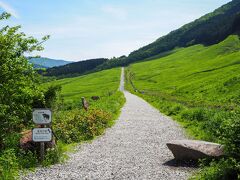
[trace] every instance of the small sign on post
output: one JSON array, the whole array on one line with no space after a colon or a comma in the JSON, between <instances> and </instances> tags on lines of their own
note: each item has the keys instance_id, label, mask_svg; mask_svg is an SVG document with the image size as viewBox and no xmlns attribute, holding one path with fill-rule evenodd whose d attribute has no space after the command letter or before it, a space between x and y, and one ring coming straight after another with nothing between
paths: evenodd
<instances>
[{"instance_id":1,"label":"small sign on post","mask_svg":"<svg viewBox=\"0 0 240 180\"><path fill-rule=\"evenodd\" d=\"M49 142L52 141L52 129L50 128L46 128L46 125L48 125L51 123L52 119L52 113L50 109L33 109L32 116L33 114L33 122L36 124L41 126L41 128L34 128L32 131L32 140L35 142L39 142L40 144L40 161L43 162L44 158L45 146L45 142Z\"/></svg>"},{"instance_id":2,"label":"small sign on post","mask_svg":"<svg viewBox=\"0 0 240 180\"><path fill-rule=\"evenodd\" d=\"M34 109L33 112L33 122L36 124L40 125L49 124L51 123L52 115L51 110L49 109Z\"/></svg>"},{"instance_id":3,"label":"small sign on post","mask_svg":"<svg viewBox=\"0 0 240 180\"><path fill-rule=\"evenodd\" d=\"M34 128L32 131L32 138L34 142L50 142L52 139L52 130L49 128Z\"/></svg>"}]
</instances>

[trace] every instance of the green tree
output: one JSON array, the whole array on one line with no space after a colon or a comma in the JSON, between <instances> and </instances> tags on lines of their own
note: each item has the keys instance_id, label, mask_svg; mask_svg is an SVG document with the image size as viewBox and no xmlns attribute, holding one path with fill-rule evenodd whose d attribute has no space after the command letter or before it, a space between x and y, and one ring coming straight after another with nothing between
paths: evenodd
<instances>
[{"instance_id":1,"label":"green tree","mask_svg":"<svg viewBox=\"0 0 240 180\"><path fill-rule=\"evenodd\" d=\"M0 28L0 150L9 146L13 145L17 140L16 136L22 129L27 122L24 118L31 112L33 101L33 99L44 99L43 95L40 91L36 82L36 74L32 66L28 62L25 56L25 54L30 52L43 50L42 43L50 37L48 36L43 37L41 41L39 41L32 37L27 37L23 32L19 32L20 26L11 27L5 26ZM9 18L11 14L5 13L0 14L0 21L5 20Z\"/></svg>"}]
</instances>

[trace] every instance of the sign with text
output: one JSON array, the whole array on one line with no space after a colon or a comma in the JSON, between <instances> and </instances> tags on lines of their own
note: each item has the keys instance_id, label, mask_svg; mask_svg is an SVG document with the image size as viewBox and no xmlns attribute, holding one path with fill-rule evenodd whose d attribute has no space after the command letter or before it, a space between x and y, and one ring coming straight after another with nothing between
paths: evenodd
<instances>
[{"instance_id":1,"label":"sign with text","mask_svg":"<svg viewBox=\"0 0 240 180\"><path fill-rule=\"evenodd\" d=\"M52 130L49 128L34 128L32 131L32 140L35 142L48 142L52 140Z\"/></svg>"},{"instance_id":2,"label":"sign with text","mask_svg":"<svg viewBox=\"0 0 240 180\"><path fill-rule=\"evenodd\" d=\"M34 109L33 112L33 122L40 125L43 124L47 124L51 123L52 115L52 113L50 109Z\"/></svg>"}]
</instances>

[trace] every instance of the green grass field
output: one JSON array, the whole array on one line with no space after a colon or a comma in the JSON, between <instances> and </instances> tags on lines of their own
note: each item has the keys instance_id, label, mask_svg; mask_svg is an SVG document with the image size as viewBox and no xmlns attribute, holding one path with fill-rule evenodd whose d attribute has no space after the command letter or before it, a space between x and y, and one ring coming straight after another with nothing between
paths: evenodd
<instances>
[{"instance_id":1,"label":"green grass field","mask_svg":"<svg viewBox=\"0 0 240 180\"><path fill-rule=\"evenodd\" d=\"M211 107L218 106L226 106L234 108L239 105L240 93L239 94L240 82L240 73L239 69L240 65L240 42L238 36L230 36L229 38L219 44L207 47L200 45L193 46L188 48L182 49L171 55L162 58L147 62L139 63L130 66L129 70L132 72L133 77L132 81L136 88L150 94L152 93L158 96L163 96L173 100L185 102L190 105L196 105L203 104Z\"/></svg>"},{"instance_id":2,"label":"green grass field","mask_svg":"<svg viewBox=\"0 0 240 180\"><path fill-rule=\"evenodd\" d=\"M85 97L88 98L92 96L106 96L110 93L116 92L119 86L120 78L121 71L119 67L115 69L107 70L82 76L71 78L67 78L59 80L54 81L46 84L47 86L50 85L60 85L62 88L62 95L67 102L73 102L81 100L81 97Z\"/></svg>"},{"instance_id":3,"label":"green grass field","mask_svg":"<svg viewBox=\"0 0 240 180\"><path fill-rule=\"evenodd\" d=\"M130 65L126 70L126 85L127 89L143 98L164 113L179 121L182 126L186 128L187 131L193 138L221 143L225 145L226 154L228 158L211 163L209 168L205 168L197 175L196 179L229 179L233 174L236 177L240 170L239 167L240 140L240 71L240 41L238 36L231 35L223 42L218 44L206 47L202 45L197 45L186 48L182 48L177 50L172 54L150 61L142 62Z\"/></svg>"}]
</instances>

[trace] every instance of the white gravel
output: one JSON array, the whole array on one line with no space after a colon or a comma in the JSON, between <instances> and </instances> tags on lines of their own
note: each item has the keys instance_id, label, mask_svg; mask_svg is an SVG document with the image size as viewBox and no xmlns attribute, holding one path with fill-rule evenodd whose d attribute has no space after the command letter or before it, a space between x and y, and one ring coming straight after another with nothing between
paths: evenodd
<instances>
[{"instance_id":1,"label":"white gravel","mask_svg":"<svg viewBox=\"0 0 240 180\"><path fill-rule=\"evenodd\" d=\"M167 149L166 142L172 140L181 139L185 139L183 131L176 122L165 116L142 99L128 92L124 91L126 99L126 103L122 109L122 113L116 123L112 128L107 129L105 134L91 142L83 144L78 147L77 152L71 154L69 159L66 163L54 165L49 168L40 168L35 172L21 179L27 180L34 179L44 180L67 179L67 180L74 179L120 179L118 180L127 179L156 179L167 180L171 179L175 180L186 179L190 176L193 169L184 167L175 167L164 165L164 163L173 159L171 152Z\"/></svg>"}]
</instances>

